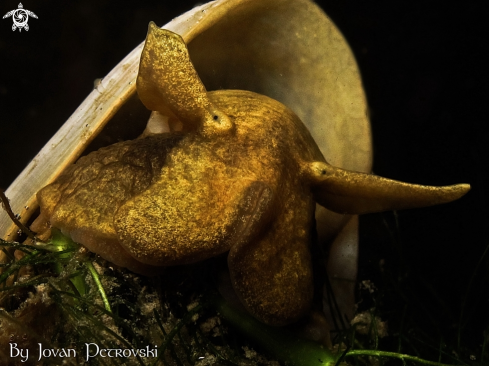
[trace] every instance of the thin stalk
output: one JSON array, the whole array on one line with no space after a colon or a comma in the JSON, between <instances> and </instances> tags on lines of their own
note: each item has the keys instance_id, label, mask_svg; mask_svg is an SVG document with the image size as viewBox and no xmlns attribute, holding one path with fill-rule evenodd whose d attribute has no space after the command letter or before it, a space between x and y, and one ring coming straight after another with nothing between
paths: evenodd
<instances>
[{"instance_id":1,"label":"thin stalk","mask_svg":"<svg viewBox=\"0 0 489 366\"><path fill-rule=\"evenodd\" d=\"M353 350L346 353L345 357L358 356L383 357L400 359L404 362L406 361L410 361L425 365L436 366L457 366L452 364L445 364L434 361L425 360L418 357L409 355L392 352L388 352L375 350Z\"/></svg>"},{"instance_id":2,"label":"thin stalk","mask_svg":"<svg viewBox=\"0 0 489 366\"><path fill-rule=\"evenodd\" d=\"M42 275L35 276L35 277L24 282L18 283L14 285L0 288L0 292L7 291L13 289L31 286L39 285L48 281L49 274L40 274Z\"/></svg>"},{"instance_id":3,"label":"thin stalk","mask_svg":"<svg viewBox=\"0 0 489 366\"><path fill-rule=\"evenodd\" d=\"M461 306L459 321L458 327L457 342L457 347L460 352L461 346L461 339L462 327L463 317L468 297L470 292L477 273L483 261L489 252L489 245L487 245L474 270L468 284L467 289L463 298Z\"/></svg>"},{"instance_id":4,"label":"thin stalk","mask_svg":"<svg viewBox=\"0 0 489 366\"><path fill-rule=\"evenodd\" d=\"M20 222L17 217L13 212L9 203L9 201L2 190L0 188L0 200L2 201L4 209L7 213L10 218L20 230L32 240L36 240L35 235L32 231Z\"/></svg>"},{"instance_id":5,"label":"thin stalk","mask_svg":"<svg viewBox=\"0 0 489 366\"><path fill-rule=\"evenodd\" d=\"M0 276L0 284L1 284L15 271L19 269L23 266L30 263L29 262L30 260L38 255L40 252L36 250L35 250L31 253L26 255L22 258L9 266Z\"/></svg>"},{"instance_id":6,"label":"thin stalk","mask_svg":"<svg viewBox=\"0 0 489 366\"><path fill-rule=\"evenodd\" d=\"M485 356L486 346L489 345L489 327L488 329L485 333L484 331L484 338L482 347L481 351L481 355L480 360L481 358L481 363L485 362L484 361Z\"/></svg>"},{"instance_id":7,"label":"thin stalk","mask_svg":"<svg viewBox=\"0 0 489 366\"><path fill-rule=\"evenodd\" d=\"M93 262L87 261L85 264L96 284L98 290L102 298L102 300L104 304L105 309L110 313L112 313L111 307L106 294L103 286L101 282L98 274L92 263Z\"/></svg>"},{"instance_id":8,"label":"thin stalk","mask_svg":"<svg viewBox=\"0 0 489 366\"><path fill-rule=\"evenodd\" d=\"M282 329L268 326L256 320L250 316L234 309L221 298L216 296L211 300L211 304L220 314L225 320L234 326L246 336L253 340L265 348L281 361L287 362L295 366L331 366L335 364L337 359L340 355L334 354L328 349L317 343L300 338Z\"/></svg>"},{"instance_id":9,"label":"thin stalk","mask_svg":"<svg viewBox=\"0 0 489 366\"><path fill-rule=\"evenodd\" d=\"M191 310L184 316L182 320L177 323L165 339L163 343L159 348L158 353L158 357L152 365L156 365L158 361L161 357L164 357L164 353L166 349L170 346L176 334L180 331L182 327L191 322L194 315L201 311L204 307L202 305L198 305Z\"/></svg>"}]
</instances>

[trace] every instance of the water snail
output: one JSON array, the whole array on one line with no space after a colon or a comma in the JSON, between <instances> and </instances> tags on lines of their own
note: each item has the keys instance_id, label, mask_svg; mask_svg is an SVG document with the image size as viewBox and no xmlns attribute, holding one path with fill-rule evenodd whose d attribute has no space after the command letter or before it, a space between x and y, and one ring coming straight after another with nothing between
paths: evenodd
<instances>
[{"instance_id":1,"label":"water snail","mask_svg":"<svg viewBox=\"0 0 489 366\"><path fill-rule=\"evenodd\" d=\"M254 317L269 325L285 325L300 319L310 309L313 292L313 282L310 246L316 203L338 213L356 214L426 206L449 202L463 196L471 187L466 184L438 187L402 183L373 175L341 169L328 164L304 124L290 109L269 97L245 90L220 90L207 92L191 62L185 43L179 35L158 28L151 22L142 54L137 82L138 96L148 109L155 111L153 122L160 127L157 132L149 130L136 140L117 143L83 157L37 195L41 211L40 220L46 220L89 249L115 264L143 274L157 273L160 267L192 263L228 252L228 265L234 289L243 305Z\"/></svg>"}]
</instances>

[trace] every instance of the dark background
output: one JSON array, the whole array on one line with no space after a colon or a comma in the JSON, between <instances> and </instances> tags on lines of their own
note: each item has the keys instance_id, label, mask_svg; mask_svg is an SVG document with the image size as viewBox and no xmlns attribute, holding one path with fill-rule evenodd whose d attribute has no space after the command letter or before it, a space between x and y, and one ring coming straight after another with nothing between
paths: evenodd
<instances>
[{"instance_id":1,"label":"dark background","mask_svg":"<svg viewBox=\"0 0 489 366\"><path fill-rule=\"evenodd\" d=\"M487 329L487 315L480 309L489 308L489 268L487 257L477 266L488 243L488 231L487 176L489 135L486 131L488 98L487 17L482 1L388 1L332 0L319 3L342 31L351 45L359 63L370 107L374 142L374 170L376 174L404 181L437 185L471 183L473 190L460 201L439 207L399 212L397 229L393 214L367 215L362 220L362 277L382 281L375 271L382 258L386 267L400 271L395 275L419 278L429 284L420 290L428 308L439 309L440 321L445 317L449 329L459 313L464 296L468 293L464 329L480 345L483 330ZM86 1L26 0L22 4L40 18L29 20L30 31L11 32L12 18L0 20L0 188L6 188L91 91L94 79L105 76L125 55L144 39L150 19L161 25L194 6L194 1L138 1L92 0ZM17 7L18 2L4 0L0 7L0 16ZM442 304L432 297L433 288L441 294ZM390 242L389 231L393 231L397 247Z\"/></svg>"}]
</instances>

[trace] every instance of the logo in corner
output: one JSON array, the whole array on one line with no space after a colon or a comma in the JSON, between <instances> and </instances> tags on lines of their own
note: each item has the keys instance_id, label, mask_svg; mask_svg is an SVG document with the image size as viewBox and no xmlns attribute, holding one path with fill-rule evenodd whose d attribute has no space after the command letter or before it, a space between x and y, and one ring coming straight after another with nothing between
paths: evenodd
<instances>
[{"instance_id":1,"label":"logo in corner","mask_svg":"<svg viewBox=\"0 0 489 366\"><path fill-rule=\"evenodd\" d=\"M32 12L28 10L24 9L22 3L19 3L18 8L9 12L3 16L3 19L12 16L13 21L12 32L19 28L19 32L24 28L27 32L29 29L28 22L29 16L30 16L37 19L37 15Z\"/></svg>"}]
</instances>

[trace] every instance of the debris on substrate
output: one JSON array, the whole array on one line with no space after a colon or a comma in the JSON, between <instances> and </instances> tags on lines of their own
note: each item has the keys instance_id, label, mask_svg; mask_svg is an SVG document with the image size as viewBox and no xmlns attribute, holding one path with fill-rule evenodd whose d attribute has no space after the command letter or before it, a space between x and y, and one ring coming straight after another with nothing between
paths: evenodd
<instances>
[{"instance_id":1,"label":"debris on substrate","mask_svg":"<svg viewBox=\"0 0 489 366\"><path fill-rule=\"evenodd\" d=\"M203 263L198 265L169 268L161 275L154 277L141 276L115 266L78 247L68 258L58 258L62 264L55 263L56 257L51 253L52 260L35 260L19 268L0 285L0 358L3 365L144 365L244 365L280 366L277 361L270 360L256 351L238 334L228 328L216 312L206 306L206 295L215 291L213 264ZM97 273L110 304L110 312L105 306L95 280L87 269L86 262L92 263ZM10 262L3 264L0 274L13 265L17 265L32 252L25 250L21 255L8 255ZM87 347L93 356L97 349L112 349L112 357L102 357L101 353L87 360ZM140 357L118 357L130 354L131 350L143 350ZM29 359L23 358L28 350ZM40 344L44 354L39 354ZM53 352L57 352L57 356L52 358Z\"/></svg>"}]
</instances>

